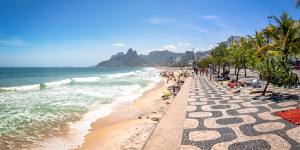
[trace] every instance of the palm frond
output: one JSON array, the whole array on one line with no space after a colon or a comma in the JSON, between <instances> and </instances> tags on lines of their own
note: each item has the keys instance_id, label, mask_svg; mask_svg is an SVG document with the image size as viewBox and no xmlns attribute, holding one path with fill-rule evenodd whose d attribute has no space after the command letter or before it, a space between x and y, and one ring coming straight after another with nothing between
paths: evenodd
<instances>
[{"instance_id":1,"label":"palm frond","mask_svg":"<svg viewBox=\"0 0 300 150\"><path fill-rule=\"evenodd\" d=\"M279 56L281 56L280 52L278 51L271 50L267 52L267 55L270 56L274 57Z\"/></svg>"},{"instance_id":2,"label":"palm frond","mask_svg":"<svg viewBox=\"0 0 300 150\"><path fill-rule=\"evenodd\" d=\"M256 52L258 56L263 56L264 55L269 51L273 50L274 49L274 45L268 44L269 45L264 45L264 46L257 50L257 52Z\"/></svg>"}]
</instances>

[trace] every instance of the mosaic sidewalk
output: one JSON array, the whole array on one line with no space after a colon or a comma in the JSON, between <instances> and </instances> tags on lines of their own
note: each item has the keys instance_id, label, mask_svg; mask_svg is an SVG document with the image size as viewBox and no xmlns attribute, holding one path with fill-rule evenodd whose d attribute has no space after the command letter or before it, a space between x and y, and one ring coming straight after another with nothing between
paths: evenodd
<instances>
[{"instance_id":1,"label":"mosaic sidewalk","mask_svg":"<svg viewBox=\"0 0 300 150\"><path fill-rule=\"evenodd\" d=\"M193 79L190 90L186 115L183 133L181 150L208 150L212 149L217 150L227 149L234 150L258 150L275 149L286 150L284 149L300 150L300 126L292 124L274 115L274 112L290 109L299 108L300 101L289 101L278 103L269 101L255 100L248 96L240 94L233 94L218 84L203 77L200 77Z\"/></svg>"}]
</instances>

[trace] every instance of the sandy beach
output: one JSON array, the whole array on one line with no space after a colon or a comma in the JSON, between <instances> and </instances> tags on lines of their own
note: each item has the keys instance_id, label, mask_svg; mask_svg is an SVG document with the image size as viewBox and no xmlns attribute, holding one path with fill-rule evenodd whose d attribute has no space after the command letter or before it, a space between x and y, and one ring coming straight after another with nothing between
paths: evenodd
<instances>
[{"instance_id":1,"label":"sandy beach","mask_svg":"<svg viewBox=\"0 0 300 150\"><path fill-rule=\"evenodd\" d=\"M151 134L160 119L167 110L168 106L172 102L172 98L168 100L161 100L162 93L168 86L173 84L173 82L167 83L165 79L158 83L154 88L147 91L138 99L132 103L125 103L121 104L114 108L112 113L108 116L99 119L91 125L92 127L89 134L86 135L84 144L77 148L81 150L92 149L105 149L109 150L128 149L142 149L144 144Z\"/></svg>"}]
</instances>

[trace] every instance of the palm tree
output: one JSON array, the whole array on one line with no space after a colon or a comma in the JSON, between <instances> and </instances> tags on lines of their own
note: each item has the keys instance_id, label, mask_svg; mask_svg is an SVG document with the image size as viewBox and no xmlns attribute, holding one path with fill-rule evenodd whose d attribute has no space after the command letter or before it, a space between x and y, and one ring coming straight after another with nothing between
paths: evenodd
<instances>
[{"instance_id":1,"label":"palm tree","mask_svg":"<svg viewBox=\"0 0 300 150\"><path fill-rule=\"evenodd\" d=\"M277 26L272 26L268 29L268 33L271 36L272 40L271 44L274 50L276 50L283 54L285 57L285 61L288 62L288 57L297 53L299 48L297 43L300 42L299 31L299 26L296 21L289 17L288 13L284 12L281 17L274 16L272 17L275 21L277 24Z\"/></svg>"},{"instance_id":2,"label":"palm tree","mask_svg":"<svg viewBox=\"0 0 300 150\"><path fill-rule=\"evenodd\" d=\"M269 26L261 32L256 31L255 35L254 37L250 36L248 36L250 40L252 47L256 53L257 56L260 60L264 58L267 54L274 51L274 44L270 43L270 37L273 33L275 30L274 31L274 26Z\"/></svg>"},{"instance_id":3,"label":"palm tree","mask_svg":"<svg viewBox=\"0 0 300 150\"><path fill-rule=\"evenodd\" d=\"M296 7L300 7L300 0L296 0Z\"/></svg>"},{"instance_id":4,"label":"palm tree","mask_svg":"<svg viewBox=\"0 0 300 150\"><path fill-rule=\"evenodd\" d=\"M249 35L248 38L249 38L251 43L252 43L252 47L258 52L256 53L259 53L263 50L261 50L267 43L267 41L265 37L264 38L264 34L265 33L256 31L255 34L255 36L253 37Z\"/></svg>"}]
</instances>

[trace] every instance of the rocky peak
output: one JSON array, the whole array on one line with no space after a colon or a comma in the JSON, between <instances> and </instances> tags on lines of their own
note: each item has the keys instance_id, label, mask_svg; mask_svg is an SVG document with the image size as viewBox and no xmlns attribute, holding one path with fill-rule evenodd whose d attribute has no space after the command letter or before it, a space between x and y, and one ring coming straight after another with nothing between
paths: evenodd
<instances>
[{"instance_id":1,"label":"rocky peak","mask_svg":"<svg viewBox=\"0 0 300 150\"><path fill-rule=\"evenodd\" d=\"M135 51L131 48L127 51L126 55L133 56L137 56L137 52Z\"/></svg>"}]
</instances>

